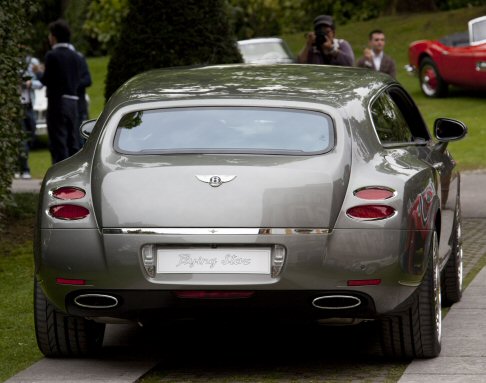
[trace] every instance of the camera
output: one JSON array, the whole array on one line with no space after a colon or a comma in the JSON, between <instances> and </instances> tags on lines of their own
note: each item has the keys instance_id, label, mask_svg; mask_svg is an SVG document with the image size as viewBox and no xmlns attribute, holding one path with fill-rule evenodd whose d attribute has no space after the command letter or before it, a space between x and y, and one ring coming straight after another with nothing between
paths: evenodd
<instances>
[{"instance_id":1,"label":"camera","mask_svg":"<svg viewBox=\"0 0 486 383\"><path fill-rule=\"evenodd\" d=\"M315 41L315 45L319 50L322 49L322 44L326 42L328 39L328 38L325 32L321 30L316 30L315 33L316 38Z\"/></svg>"}]
</instances>

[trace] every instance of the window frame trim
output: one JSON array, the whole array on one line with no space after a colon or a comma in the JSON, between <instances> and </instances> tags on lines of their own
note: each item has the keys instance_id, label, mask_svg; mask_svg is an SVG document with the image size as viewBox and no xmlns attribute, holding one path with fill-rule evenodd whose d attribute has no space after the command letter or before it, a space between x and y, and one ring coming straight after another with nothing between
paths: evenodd
<instances>
[{"instance_id":1,"label":"window frame trim","mask_svg":"<svg viewBox=\"0 0 486 383\"><path fill-rule=\"evenodd\" d=\"M326 154L335 149L337 142L336 122L332 116L324 111L316 109L311 109L287 106L276 106L236 105L191 105L187 106L178 106L141 109L139 111L173 110L182 109L216 109L220 108L227 109L233 108L244 109L276 109L309 113L319 114L323 115L330 124L329 131L331 136L328 147L323 150L308 152L304 152L296 150L291 150L279 149L275 150L271 149L251 149L201 149L197 150L191 149L163 150L165 149L136 152L123 150L117 145L118 135L118 124L126 114L135 112L137 111L131 111L121 115L116 124L113 136L112 147L115 153L122 155L133 156L168 155L198 155L205 154L226 155L230 154L243 155L269 155L292 156L304 156L308 157Z\"/></svg>"},{"instance_id":2,"label":"window frame trim","mask_svg":"<svg viewBox=\"0 0 486 383\"><path fill-rule=\"evenodd\" d=\"M418 112L420 113L415 103L409 94L405 90L405 89L397 84L392 84L385 87L372 97L368 105L368 114L372 127L375 136L380 146L387 149L390 148L400 148L412 146L416 147L420 147L429 145L432 140L432 138L426 124L421 115L420 116L422 120L428 136L428 140L420 139L416 141L406 142L386 143L382 142L378 134L372 112L372 108L375 103L384 93L388 93L390 89L397 89L405 97L409 99L415 106ZM392 97L389 94L389 96L393 101L396 104Z\"/></svg>"}]
</instances>

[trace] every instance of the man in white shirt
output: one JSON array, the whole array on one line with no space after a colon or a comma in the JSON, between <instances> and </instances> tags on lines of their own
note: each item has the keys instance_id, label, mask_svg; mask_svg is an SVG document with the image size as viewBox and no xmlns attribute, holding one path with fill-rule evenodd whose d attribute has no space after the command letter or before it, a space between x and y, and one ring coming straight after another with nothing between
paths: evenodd
<instances>
[{"instance_id":1,"label":"man in white shirt","mask_svg":"<svg viewBox=\"0 0 486 383\"><path fill-rule=\"evenodd\" d=\"M386 73L395 78L396 76L396 68L395 61L389 56L384 53L385 41L385 36L382 30L377 29L370 32L369 37L368 48L365 48L363 57L358 60L356 65L359 67L367 68Z\"/></svg>"}]
</instances>

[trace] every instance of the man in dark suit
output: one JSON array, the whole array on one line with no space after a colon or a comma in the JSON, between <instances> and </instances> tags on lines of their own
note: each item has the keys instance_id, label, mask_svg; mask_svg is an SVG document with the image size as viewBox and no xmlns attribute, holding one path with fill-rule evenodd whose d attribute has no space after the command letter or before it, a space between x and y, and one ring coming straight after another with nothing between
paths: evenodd
<instances>
[{"instance_id":1,"label":"man in dark suit","mask_svg":"<svg viewBox=\"0 0 486 383\"><path fill-rule=\"evenodd\" d=\"M396 76L396 68L395 61L391 57L384 53L385 41L385 36L382 30L377 29L370 32L369 37L369 47L365 48L363 57L358 60L356 65L359 67L367 68L386 73L395 78Z\"/></svg>"},{"instance_id":2,"label":"man in dark suit","mask_svg":"<svg viewBox=\"0 0 486 383\"><path fill-rule=\"evenodd\" d=\"M52 162L56 163L65 159L76 153L80 149L77 133L77 114L78 90L80 82L80 61L77 53L70 48L70 39L71 33L66 21L58 20L49 24L49 42L52 49L45 55L45 69L39 79L47 88L46 94L48 99L47 116L47 125Z\"/></svg>"}]
</instances>

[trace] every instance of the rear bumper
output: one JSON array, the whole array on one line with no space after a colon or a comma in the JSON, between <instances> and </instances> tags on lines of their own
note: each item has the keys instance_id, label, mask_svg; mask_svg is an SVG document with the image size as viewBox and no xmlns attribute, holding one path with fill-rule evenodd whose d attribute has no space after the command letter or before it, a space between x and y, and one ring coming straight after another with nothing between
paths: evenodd
<instances>
[{"instance_id":1,"label":"rear bumper","mask_svg":"<svg viewBox=\"0 0 486 383\"><path fill-rule=\"evenodd\" d=\"M69 314L78 316L94 318L112 318L145 321L160 317L166 319L197 318L259 318L304 319L342 318L355 318L374 319L377 315L373 299L367 294L355 291L254 291L251 297L239 299L197 299L179 298L176 292L170 291L104 290L80 290L69 293L66 297L66 309ZM115 297L118 303L114 308L90 308L80 307L76 302L76 298L87 294L96 294ZM331 297L352 297L356 307L336 308L319 308L313 305L316 299L324 296ZM339 302L350 302L334 300L333 305Z\"/></svg>"},{"instance_id":2,"label":"rear bumper","mask_svg":"<svg viewBox=\"0 0 486 383\"><path fill-rule=\"evenodd\" d=\"M199 307L200 301L174 299L173 290L241 290L256 291L255 296L247 301L237 300L236 304L244 309L248 305L257 310L264 309L296 311L297 315L306 315L308 310L314 311L311 303L317 294L342 294L366 296L364 311L355 310L354 316L371 316L383 314L392 310L409 297L421 282L424 271L426 232L395 230L361 230L355 229L335 230L331 233L298 235L224 235L218 236L196 235L189 237L177 235L103 235L95 229L69 230L42 229L36 251L36 270L37 278L49 300L61 310L77 315L90 316L133 316L137 311L177 310L181 305ZM242 274L157 274L154 279L145 273L140 250L147 244L185 246L189 244L201 246L216 244L223 246L255 245L264 246L277 244L285 247L287 253L284 268L279 276ZM93 311L84 311L72 304L74 297L80 291L115 295L121 304L108 312L97 309ZM80 279L87 281L85 286L58 285L55 278ZM379 285L357 286L348 286L348 280L380 279ZM224 306L223 301L204 301L206 305ZM333 310L332 316L351 315Z\"/></svg>"}]
</instances>

